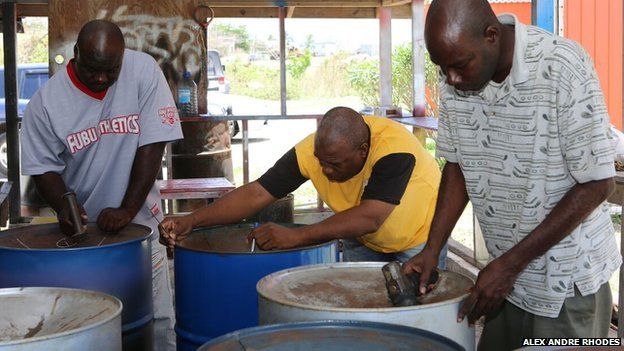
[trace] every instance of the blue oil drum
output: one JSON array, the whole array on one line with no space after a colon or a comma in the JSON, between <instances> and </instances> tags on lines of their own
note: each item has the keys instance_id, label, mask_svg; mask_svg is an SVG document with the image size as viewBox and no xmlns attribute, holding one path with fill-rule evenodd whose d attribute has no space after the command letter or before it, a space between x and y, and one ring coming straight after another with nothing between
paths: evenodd
<instances>
[{"instance_id":1,"label":"blue oil drum","mask_svg":"<svg viewBox=\"0 0 624 351\"><path fill-rule=\"evenodd\" d=\"M78 243L68 243L55 223L29 226L8 230L0 233L0 288L21 287L53 287L76 288L103 292L117 297L123 302L122 322L123 350L153 350L153 317L151 247L149 238L152 232L150 228L142 225L131 224L116 233L102 233L95 224L88 224L86 238Z\"/></svg>"},{"instance_id":2,"label":"blue oil drum","mask_svg":"<svg viewBox=\"0 0 624 351\"><path fill-rule=\"evenodd\" d=\"M250 328L230 333L209 342L200 347L198 351L242 351L246 350L279 351L303 351L311 350L334 351L377 351L381 350L456 351L464 351L464 348L452 340L431 332L411 327L375 322L349 321L320 321L273 325Z\"/></svg>"},{"instance_id":3,"label":"blue oil drum","mask_svg":"<svg viewBox=\"0 0 624 351\"><path fill-rule=\"evenodd\" d=\"M177 346L178 351L195 350L208 341L224 334L240 329L258 325L258 297L255 284L264 276L283 269L304 265L337 262L337 243L333 241L322 244L287 250L273 251L263 251L257 248L254 253L250 252L250 244L246 242L246 236L254 225L247 223L194 230L187 238L176 245L174 253L176 322ZM297 226L293 224L281 224L292 227Z\"/></svg>"}]
</instances>

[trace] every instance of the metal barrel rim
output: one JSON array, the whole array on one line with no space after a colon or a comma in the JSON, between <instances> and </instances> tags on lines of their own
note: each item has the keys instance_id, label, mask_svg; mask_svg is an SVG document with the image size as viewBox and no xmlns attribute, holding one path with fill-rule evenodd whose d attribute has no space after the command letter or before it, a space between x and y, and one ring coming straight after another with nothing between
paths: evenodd
<instances>
[{"instance_id":1,"label":"metal barrel rim","mask_svg":"<svg viewBox=\"0 0 624 351\"><path fill-rule=\"evenodd\" d=\"M17 292L42 291L48 292L55 291L81 293L86 293L106 298L111 300L118 305L118 309L109 317L98 322L97 323L59 333L37 337L33 337L25 339L6 341L0 341L0 346L9 346L48 340L59 338L70 335L81 333L98 327L109 322L121 315L123 308L123 304L120 299L112 295L96 291L81 289L49 287L21 287L19 288L4 288L0 289L0 297Z\"/></svg>"},{"instance_id":2,"label":"metal barrel rim","mask_svg":"<svg viewBox=\"0 0 624 351\"><path fill-rule=\"evenodd\" d=\"M268 294L264 287L267 281L277 276L294 273L300 271L333 269L340 269L340 267L377 268L381 269L385 262L337 262L335 263L326 263L309 265L290 268L269 274L258 281L256 285L256 290L259 296L268 300L285 306L294 307L306 310L310 310L328 312L357 312L361 311L372 312L384 312L391 311L395 312L431 309L446 305L457 303L465 299L470 294L467 292L455 298L439 302L431 303L420 305L401 307L375 308L352 308L323 306L307 305L280 298L277 298ZM455 273L471 280L463 275Z\"/></svg>"},{"instance_id":3,"label":"metal barrel rim","mask_svg":"<svg viewBox=\"0 0 624 351\"><path fill-rule=\"evenodd\" d=\"M464 350L466 349L455 341L441 335L422 329L400 325L386 323L366 321L342 320L322 320L320 321L315 321L286 323L276 324L247 328L229 333L214 339L201 346L197 351L208 351L210 346L217 346L221 343L234 339L237 340L241 337L249 338L255 336L266 335L272 332L276 332L303 328L310 329L316 328L320 329L325 328L357 328L379 330L389 330L395 332L409 334L417 334L447 345L458 350Z\"/></svg>"},{"instance_id":4,"label":"metal barrel rim","mask_svg":"<svg viewBox=\"0 0 624 351\"><path fill-rule=\"evenodd\" d=\"M154 234L152 229L147 226L139 224L132 223L128 225L131 225L141 227L148 230L149 234L121 242L106 244L100 246L84 247L51 248L39 249L41 248L31 248L9 247L4 246L0 247L0 249L10 251L25 252L25 251L41 253L48 252L65 252L86 251L95 250L103 248L111 248L113 247L129 245L136 242L141 241L146 239L151 240L151 236ZM0 237L13 234L9 231L5 231L4 233L0 233ZM49 224L38 224L41 226Z\"/></svg>"},{"instance_id":5,"label":"metal barrel rim","mask_svg":"<svg viewBox=\"0 0 624 351\"><path fill-rule=\"evenodd\" d=\"M338 240L331 240L322 243L294 248L281 250L275 250L247 252L229 252L225 253L217 250L195 249L181 246L176 244L174 248L176 250L205 253L208 254L217 254L221 255L225 254L230 255L258 255L269 254L290 253L298 251L311 250L338 244ZM240 224L228 225L224 225L205 227L197 228L191 231L191 233L186 237L189 238L195 233L210 230L217 230L222 228L226 228L234 226L239 227L247 227L251 230L253 226L253 223L238 223ZM279 223L277 224L295 227L305 226L303 224L289 223L291 224Z\"/></svg>"}]
</instances>

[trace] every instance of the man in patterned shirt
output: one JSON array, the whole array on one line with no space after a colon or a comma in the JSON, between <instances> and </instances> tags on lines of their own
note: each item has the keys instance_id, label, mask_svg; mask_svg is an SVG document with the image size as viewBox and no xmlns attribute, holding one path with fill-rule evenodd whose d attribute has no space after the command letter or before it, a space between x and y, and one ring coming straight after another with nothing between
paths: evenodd
<instances>
[{"instance_id":1,"label":"man in patterned shirt","mask_svg":"<svg viewBox=\"0 0 624 351\"><path fill-rule=\"evenodd\" d=\"M539 28L522 24L512 15L496 17L486 0L434 0L429 10L425 27L426 44L432 59L441 69L439 134L437 156L446 158L436 210L428 241L423 251L405 264L404 271L422 271L421 290L437 263L437 257L467 203L471 201L492 260L481 272L468 298L459 311L458 322L466 316L471 323L485 314L486 322L479 346L479 350L508 350L521 347L523 338L542 337L607 337L612 303L608 280L621 263L605 201L614 188L613 150L610 143L609 120L599 82L590 57L576 42L553 35Z\"/></svg>"}]
</instances>

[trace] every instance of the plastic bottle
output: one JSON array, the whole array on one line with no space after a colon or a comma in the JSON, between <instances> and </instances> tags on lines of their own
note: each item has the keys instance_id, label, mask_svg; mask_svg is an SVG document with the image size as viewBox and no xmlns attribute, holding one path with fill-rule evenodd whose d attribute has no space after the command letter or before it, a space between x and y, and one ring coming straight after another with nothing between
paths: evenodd
<instances>
[{"instance_id":1,"label":"plastic bottle","mask_svg":"<svg viewBox=\"0 0 624 351\"><path fill-rule=\"evenodd\" d=\"M178 106L179 114L181 117L198 116L197 90L197 86L191 77L191 73L188 71L184 71L183 75L183 79L179 82L177 90L178 100Z\"/></svg>"}]
</instances>

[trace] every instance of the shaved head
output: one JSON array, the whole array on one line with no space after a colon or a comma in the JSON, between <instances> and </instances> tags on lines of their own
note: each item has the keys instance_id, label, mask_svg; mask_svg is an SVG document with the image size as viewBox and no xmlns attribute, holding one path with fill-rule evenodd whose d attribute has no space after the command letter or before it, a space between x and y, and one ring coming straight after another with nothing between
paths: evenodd
<instances>
[{"instance_id":1,"label":"shaved head","mask_svg":"<svg viewBox=\"0 0 624 351\"><path fill-rule=\"evenodd\" d=\"M325 114L318 127L316 135L316 142L322 144L328 144L345 143L355 148L368 141L368 128L362 116L354 110L346 107L337 107L331 109Z\"/></svg>"},{"instance_id":2,"label":"shaved head","mask_svg":"<svg viewBox=\"0 0 624 351\"><path fill-rule=\"evenodd\" d=\"M125 44L122 32L118 26L111 22L103 20L95 20L87 23L83 26L79 33L77 41L74 47L74 58L73 62L76 73L81 82L85 84L90 90L97 92L104 91L117 80L123 59Z\"/></svg>"},{"instance_id":3,"label":"shaved head","mask_svg":"<svg viewBox=\"0 0 624 351\"><path fill-rule=\"evenodd\" d=\"M425 27L449 38L458 39L464 35L468 34L471 38L478 38L484 35L485 29L489 26L498 23L498 20L487 0L434 0L429 9L426 22Z\"/></svg>"},{"instance_id":4,"label":"shaved head","mask_svg":"<svg viewBox=\"0 0 624 351\"><path fill-rule=\"evenodd\" d=\"M337 107L330 110L325 114L318 127L315 138L314 153L320 163L324 173L331 181L342 182L351 178L357 174L362 168L367 158L370 145L370 133L369 128L360 114L352 109L345 107Z\"/></svg>"},{"instance_id":5,"label":"shaved head","mask_svg":"<svg viewBox=\"0 0 624 351\"><path fill-rule=\"evenodd\" d=\"M459 90L466 91L478 91L482 89L492 80L499 82L505 79L511 68L514 43L514 30L512 25L503 25L496 16L487 0L433 0L428 12L425 24L425 41L432 61L439 66L446 77L447 83Z\"/></svg>"},{"instance_id":6,"label":"shaved head","mask_svg":"<svg viewBox=\"0 0 624 351\"><path fill-rule=\"evenodd\" d=\"M81 53L90 55L99 60L105 60L113 56L118 55L123 52L125 45L123 35L119 27L111 22L103 20L95 20L87 23L83 26L79 33L76 45Z\"/></svg>"}]
</instances>

